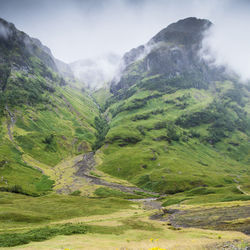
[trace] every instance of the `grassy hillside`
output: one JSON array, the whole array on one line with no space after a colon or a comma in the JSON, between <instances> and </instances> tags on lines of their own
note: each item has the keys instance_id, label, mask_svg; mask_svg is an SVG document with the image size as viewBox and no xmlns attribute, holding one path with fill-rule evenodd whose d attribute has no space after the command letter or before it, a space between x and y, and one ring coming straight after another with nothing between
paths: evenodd
<instances>
[{"instance_id":1,"label":"grassy hillside","mask_svg":"<svg viewBox=\"0 0 250 250\"><path fill-rule=\"evenodd\" d=\"M96 105L86 92L84 93L79 90L69 86L67 82L44 61L35 54L29 54L30 50L21 49L19 44L13 44L13 47L6 47L4 42L0 41L1 50L5 51L6 57L5 62L0 64L1 75L0 80L1 85L0 96L0 135L1 139L0 146L0 188L6 191L36 195L42 194L47 191L51 190L53 182L36 167L30 167L28 159L45 164L51 168L61 161L65 158L91 150L91 146L95 140L94 117L99 114ZM16 47L16 56L26 58L23 62L15 61L12 57ZM42 51L38 47L36 51ZM52 60L47 53L46 55L51 60Z\"/></svg>"},{"instance_id":2,"label":"grassy hillside","mask_svg":"<svg viewBox=\"0 0 250 250\"><path fill-rule=\"evenodd\" d=\"M218 200L223 200L225 194L232 199L239 199L242 194L235 186L242 185L245 189L249 189L248 183L249 179L250 153L249 137L250 133L249 121L250 113L249 91L246 86L234 84L228 81L213 83L205 89L189 88L178 88L171 91L162 90L160 84L155 80L155 90L148 90L137 85L133 86L126 92L127 96L122 94L111 97L107 102L109 104L110 128L105 140L105 145L100 149L104 152L103 162L98 168L116 177L128 180L145 189L167 194L173 194L199 188L203 188L205 193L222 194L221 199L216 196Z\"/></svg>"},{"instance_id":3,"label":"grassy hillside","mask_svg":"<svg viewBox=\"0 0 250 250\"><path fill-rule=\"evenodd\" d=\"M146 59L139 56L141 46L127 54L127 64L118 84L111 82L111 90L103 88L91 93L71 78L65 80L57 69L58 62L67 74L67 65L54 59L50 51L37 40L29 37L24 33L16 30L14 26L0 19L1 23L9 29L10 37L0 39L0 248L11 247L18 249L171 249L219 249L230 244L235 249L245 249L249 244L249 221L250 191L250 88L235 81L213 81L211 75L217 72L216 80L223 78L219 70L210 71L209 65L197 63L195 55L190 62L190 52L195 53L195 47L190 44L183 50L186 45L179 42L185 42L189 36L174 32L173 42L162 42L152 50ZM187 21L190 25L198 20L192 18ZM181 54L187 59L184 66ZM179 52L175 43L178 39ZM163 37L160 32L157 39Z\"/></svg>"},{"instance_id":4,"label":"grassy hillside","mask_svg":"<svg viewBox=\"0 0 250 250\"><path fill-rule=\"evenodd\" d=\"M106 100L111 96L111 94L108 87L105 87L101 88L97 90L93 93L93 96L98 104L99 104L101 110L104 111L105 109Z\"/></svg>"},{"instance_id":5,"label":"grassy hillside","mask_svg":"<svg viewBox=\"0 0 250 250\"><path fill-rule=\"evenodd\" d=\"M29 193L30 192L34 193L49 190L52 183L37 170L30 167L25 162L22 156L28 155L38 161L52 167L65 158L78 154L90 151L95 138L93 124L95 115L98 114L97 108L87 94L83 94L76 90L71 89L67 87L61 88L57 87L55 94L49 96L49 102L45 104L41 104L31 107L26 105L9 109L10 115L5 110L5 115L1 120L1 144L0 148L1 156L1 171L0 175L2 176L1 186L8 189L14 185L20 186ZM13 116L11 119L10 114Z\"/></svg>"},{"instance_id":6,"label":"grassy hillside","mask_svg":"<svg viewBox=\"0 0 250 250\"><path fill-rule=\"evenodd\" d=\"M43 163L54 166L61 160L66 157L74 154L88 151L94 140L94 128L92 127L94 116L97 112L96 108L87 95L83 96L75 91L68 88L58 89L58 95L52 96L51 99L52 106L47 107L42 105L41 109L37 113L37 107L24 109L20 117L17 112L16 122L13 130L14 138L18 144L24 151Z\"/></svg>"},{"instance_id":7,"label":"grassy hillside","mask_svg":"<svg viewBox=\"0 0 250 250\"><path fill-rule=\"evenodd\" d=\"M30 37L26 34L16 29L14 25L0 18L1 27L8 31L6 36L0 37L0 135L0 190L31 195L41 195L52 189L53 181L44 173L51 173L53 167L63 160L70 157L90 151L95 141L95 129L94 118L99 115L98 108L86 91L82 91L73 86L63 78L56 65L55 59L48 48L43 45L39 40Z\"/></svg>"},{"instance_id":8,"label":"grassy hillside","mask_svg":"<svg viewBox=\"0 0 250 250\"><path fill-rule=\"evenodd\" d=\"M147 43L150 49L145 45L140 46L126 53L123 58L124 64L119 79L114 79L111 84L111 91L114 95L107 99L105 107L110 129L105 138L105 143L101 150L103 154L103 162L98 168L109 174L129 181L145 189L165 194L182 194L175 199L180 200L184 197L193 198L188 192L193 192L198 196L211 194L211 201L219 201L250 198L243 193L249 191L250 165L250 85L240 83L236 75L230 74L222 67L215 67L200 57L204 29L212 25L209 21L195 18L186 18L170 25L161 31Z\"/></svg>"}]
</instances>

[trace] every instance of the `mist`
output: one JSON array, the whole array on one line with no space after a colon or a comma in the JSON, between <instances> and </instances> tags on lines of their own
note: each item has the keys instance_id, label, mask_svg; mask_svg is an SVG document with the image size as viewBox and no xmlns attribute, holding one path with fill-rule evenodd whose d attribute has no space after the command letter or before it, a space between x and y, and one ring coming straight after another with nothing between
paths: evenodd
<instances>
[{"instance_id":1,"label":"mist","mask_svg":"<svg viewBox=\"0 0 250 250\"><path fill-rule=\"evenodd\" d=\"M6 26L1 23L0 24L0 38L7 39L8 39L8 38L11 34L11 33L10 29L6 27Z\"/></svg>"},{"instance_id":2,"label":"mist","mask_svg":"<svg viewBox=\"0 0 250 250\"><path fill-rule=\"evenodd\" d=\"M114 75L116 75L121 61L121 57L118 55L109 53L109 54L104 55L90 59L80 60L70 64L71 69L73 72L75 77L86 84L89 89L95 90L106 85L107 83L113 79Z\"/></svg>"},{"instance_id":3,"label":"mist","mask_svg":"<svg viewBox=\"0 0 250 250\"><path fill-rule=\"evenodd\" d=\"M239 5L235 4L230 6L232 9L232 14L225 14L221 16L222 20L219 20L220 16L216 17L214 24L207 33L203 41L203 50L210 51L209 59L214 60L213 64L217 66L221 66L222 65L226 66L229 71L233 71L239 75L241 81L246 81L250 79L250 34L247 30L250 23L250 1L245 1L245 4ZM228 5L224 12L226 13L231 10Z\"/></svg>"},{"instance_id":4,"label":"mist","mask_svg":"<svg viewBox=\"0 0 250 250\"><path fill-rule=\"evenodd\" d=\"M51 49L55 57L68 63L83 59L89 59L99 58L111 53L121 56L126 52L142 44L146 44L154 35L171 23L184 18L192 16L208 19L214 23L214 26L206 36L204 43L204 49L209 49L214 57L216 64L226 64L231 70L235 71L244 79L250 79L250 35L248 31L248 26L250 22L250 1L246 0L137 0L73 0L69 1L65 0L21 0L0 0L0 17L14 23L18 29L22 30L30 35L39 39L47 46ZM113 67L108 74L106 65L105 73L109 78L114 69Z\"/></svg>"}]
</instances>

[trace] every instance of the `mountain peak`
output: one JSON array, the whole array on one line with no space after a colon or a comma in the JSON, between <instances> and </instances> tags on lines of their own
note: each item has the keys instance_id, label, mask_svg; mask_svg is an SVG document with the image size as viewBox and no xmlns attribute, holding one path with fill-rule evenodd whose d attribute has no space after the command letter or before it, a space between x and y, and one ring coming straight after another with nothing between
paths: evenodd
<instances>
[{"instance_id":1,"label":"mountain peak","mask_svg":"<svg viewBox=\"0 0 250 250\"><path fill-rule=\"evenodd\" d=\"M204 29L205 29L212 25L212 24L209 20L205 19L201 19L194 17L190 17L188 18L182 19L178 21L175 23L170 24L167 28L170 31L175 31L186 32L190 33L204 31Z\"/></svg>"},{"instance_id":2,"label":"mountain peak","mask_svg":"<svg viewBox=\"0 0 250 250\"><path fill-rule=\"evenodd\" d=\"M1 18L0 19L0 62L10 64L14 67L21 69L26 69L27 71L32 70L32 62L30 61L30 57L36 57L46 66L52 69L53 71L58 72L58 70L55 63L50 49L43 45L38 39L32 38L28 35L22 31L18 30L15 25Z\"/></svg>"},{"instance_id":3,"label":"mountain peak","mask_svg":"<svg viewBox=\"0 0 250 250\"><path fill-rule=\"evenodd\" d=\"M133 85L142 82L144 76L150 77L154 76L161 77L161 85L168 84L169 79L174 79L180 84L179 78L184 79L190 83L189 87L193 87L202 88L212 81L224 79L224 69L220 67L214 67L208 64L200 55L200 51L205 31L213 24L208 20L204 19L200 19L193 17L188 17L190 18L183 19L169 25L158 33L146 44L138 47L125 54L123 58L124 65L119 76L121 76L117 81L116 77L111 84L111 90L114 94L120 89L128 88Z\"/></svg>"},{"instance_id":4,"label":"mountain peak","mask_svg":"<svg viewBox=\"0 0 250 250\"><path fill-rule=\"evenodd\" d=\"M201 40L203 32L209 28L212 24L209 20L205 19L199 19L195 17L190 17L178 21L169 25L153 37L150 42L158 42L162 41L169 42L176 42L182 44L188 44L196 42Z\"/></svg>"}]
</instances>

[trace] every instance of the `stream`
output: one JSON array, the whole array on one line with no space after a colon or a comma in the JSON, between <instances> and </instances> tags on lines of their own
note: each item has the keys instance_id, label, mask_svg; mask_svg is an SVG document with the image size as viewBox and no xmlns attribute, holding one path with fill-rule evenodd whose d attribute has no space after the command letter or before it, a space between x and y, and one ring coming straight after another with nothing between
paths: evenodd
<instances>
[{"instance_id":1,"label":"stream","mask_svg":"<svg viewBox=\"0 0 250 250\"><path fill-rule=\"evenodd\" d=\"M141 192L146 193L152 195L157 195L157 193L146 191L137 187L135 187L125 186L117 183L109 182L107 181L91 175L89 174L91 170L93 170L96 164L95 161L94 156L94 152L90 152L90 153L85 154L82 160L75 164L75 166L74 166L77 170L75 173L76 176L79 176L84 178L91 183L96 185L100 185L120 190L120 191L128 193L133 194L137 191L137 192ZM157 199L155 198L149 198L152 199Z\"/></svg>"}]
</instances>

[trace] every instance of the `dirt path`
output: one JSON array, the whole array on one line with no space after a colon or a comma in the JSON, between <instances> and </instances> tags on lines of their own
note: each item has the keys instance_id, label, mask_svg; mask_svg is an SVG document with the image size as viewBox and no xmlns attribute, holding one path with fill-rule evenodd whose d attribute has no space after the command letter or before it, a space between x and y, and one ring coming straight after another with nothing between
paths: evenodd
<instances>
[{"instance_id":1,"label":"dirt path","mask_svg":"<svg viewBox=\"0 0 250 250\"><path fill-rule=\"evenodd\" d=\"M243 190L242 191L241 185L237 185L237 189L244 194L248 196L250 195L249 193Z\"/></svg>"},{"instance_id":2,"label":"dirt path","mask_svg":"<svg viewBox=\"0 0 250 250\"><path fill-rule=\"evenodd\" d=\"M54 190L58 193L69 194L75 191L80 189L85 184L83 179L79 178L74 174L75 172L75 167L74 167L77 162L81 161L84 155L79 155L72 158L65 160L64 160L58 164L54 167L51 168L52 172L52 176L55 181Z\"/></svg>"},{"instance_id":3,"label":"dirt path","mask_svg":"<svg viewBox=\"0 0 250 250\"><path fill-rule=\"evenodd\" d=\"M89 182L96 185L100 185L112 188L117 189L123 192L130 193L134 194L134 192L141 192L146 193L152 195L157 195L157 193L146 191L137 187L130 187L115 183L109 182L107 181L91 175L89 174L90 172L94 167L96 165L93 151L89 153L84 155L83 159L80 161L74 166L77 170L75 174L78 176L82 177Z\"/></svg>"}]
</instances>

